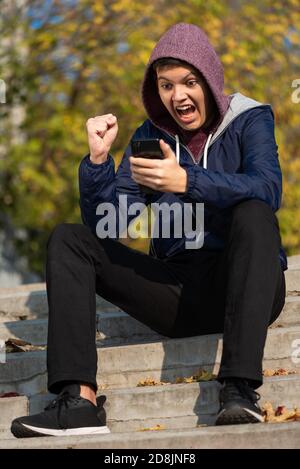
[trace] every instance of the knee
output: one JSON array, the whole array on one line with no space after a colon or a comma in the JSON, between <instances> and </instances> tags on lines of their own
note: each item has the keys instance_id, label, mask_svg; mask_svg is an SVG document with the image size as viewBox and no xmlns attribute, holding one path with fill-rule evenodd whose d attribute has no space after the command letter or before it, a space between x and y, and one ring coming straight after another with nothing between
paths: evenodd
<instances>
[{"instance_id":1,"label":"knee","mask_svg":"<svg viewBox=\"0 0 300 469\"><path fill-rule=\"evenodd\" d=\"M240 232L248 235L255 235L259 233L265 233L266 231L274 232L278 231L278 221L273 211L269 205L262 201L254 199L245 201L235 206L232 213L232 227Z\"/></svg>"},{"instance_id":2,"label":"knee","mask_svg":"<svg viewBox=\"0 0 300 469\"><path fill-rule=\"evenodd\" d=\"M72 246L76 240L80 237L87 231L89 231L87 227L83 225L77 224L73 224L63 223L56 226L50 235L48 240L47 245L48 254L52 254L55 250L55 253L58 249L59 251L62 246Z\"/></svg>"}]
</instances>

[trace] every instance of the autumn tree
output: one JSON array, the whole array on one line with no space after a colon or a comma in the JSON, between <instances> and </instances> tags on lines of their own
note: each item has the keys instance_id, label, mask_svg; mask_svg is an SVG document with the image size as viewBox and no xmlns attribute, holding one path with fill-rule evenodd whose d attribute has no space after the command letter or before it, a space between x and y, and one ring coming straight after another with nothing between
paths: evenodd
<instances>
[{"instance_id":1,"label":"autumn tree","mask_svg":"<svg viewBox=\"0 0 300 469\"><path fill-rule=\"evenodd\" d=\"M174 23L181 21L195 23L206 31L224 64L226 93L240 92L260 101L272 104L276 120L276 133L284 179L284 194L283 207L279 213L284 244L290 254L300 250L300 211L298 194L300 190L300 161L297 140L299 125L299 105L292 102L292 82L299 73L300 52L299 48L300 15L297 0L250 2L238 0L228 2L193 0L184 2L176 0L154 0L146 3L134 0L70 0L58 1L34 0L23 2L22 14L16 15L12 8L6 12L0 24L1 37L13 38L17 27L21 28L23 56L17 44L11 44L5 67L1 66L2 46L0 53L0 78L6 74L9 87L7 106L0 105L2 120L2 144L6 153L0 160L2 176L0 195L2 210L26 236L16 241L21 252L27 255L34 271L42 272L46 240L57 222L80 222L77 173L80 160L88 151L85 124L88 117L110 112L118 116L120 130L113 151L117 167L123 151L134 130L146 117L140 97L140 87L145 67L152 49L163 32ZM24 139L16 142L12 137L14 125L8 117L8 109L14 102L22 104L26 116L19 127ZM11 4L20 9L18 0L12 0ZM140 249L146 249L145 245L139 244Z\"/></svg>"}]
</instances>

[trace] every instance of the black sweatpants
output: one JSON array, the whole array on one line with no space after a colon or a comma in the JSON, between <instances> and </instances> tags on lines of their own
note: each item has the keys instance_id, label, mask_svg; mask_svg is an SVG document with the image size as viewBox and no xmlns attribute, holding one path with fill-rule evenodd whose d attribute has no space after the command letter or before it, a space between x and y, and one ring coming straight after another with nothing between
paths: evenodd
<instances>
[{"instance_id":1,"label":"black sweatpants","mask_svg":"<svg viewBox=\"0 0 300 469\"><path fill-rule=\"evenodd\" d=\"M95 344L95 315L96 311L95 292L159 333L169 337L184 337L223 332L223 354L218 378L221 382L224 377L241 377L249 380L255 389L262 384L262 358L268 327L279 315L285 302L285 281L279 258L280 237L277 218L266 203L256 200L242 202L234 207L229 225L224 251L189 250L162 260L151 257L111 239L99 239L84 225L63 224L56 227L49 240L46 273L49 313L47 363L48 367L48 387L51 392L59 393L64 381L76 381L90 384L96 388L97 354Z\"/></svg>"}]
</instances>

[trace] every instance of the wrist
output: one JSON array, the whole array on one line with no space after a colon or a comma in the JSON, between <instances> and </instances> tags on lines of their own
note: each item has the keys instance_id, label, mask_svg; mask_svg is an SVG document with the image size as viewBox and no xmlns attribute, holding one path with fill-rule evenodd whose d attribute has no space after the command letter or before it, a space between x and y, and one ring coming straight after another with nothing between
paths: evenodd
<instances>
[{"instance_id":1,"label":"wrist","mask_svg":"<svg viewBox=\"0 0 300 469\"><path fill-rule=\"evenodd\" d=\"M108 155L108 153L105 153L100 155L96 155L90 154L89 157L90 161L94 164L101 164L107 161Z\"/></svg>"},{"instance_id":2,"label":"wrist","mask_svg":"<svg viewBox=\"0 0 300 469\"><path fill-rule=\"evenodd\" d=\"M180 193L185 193L187 191L187 187L188 183L187 173L185 169L181 168L181 177L179 179L179 191L176 191Z\"/></svg>"}]
</instances>

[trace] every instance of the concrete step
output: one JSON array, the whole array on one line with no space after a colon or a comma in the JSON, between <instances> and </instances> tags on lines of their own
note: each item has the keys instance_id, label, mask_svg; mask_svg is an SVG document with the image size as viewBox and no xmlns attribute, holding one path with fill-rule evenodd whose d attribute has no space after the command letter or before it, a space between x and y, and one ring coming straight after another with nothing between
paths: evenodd
<instances>
[{"instance_id":1,"label":"concrete step","mask_svg":"<svg viewBox=\"0 0 300 469\"><path fill-rule=\"evenodd\" d=\"M159 425L167 429L195 428L199 425L214 425L215 417L219 407L218 400L220 385L215 381L194 383L120 389L108 390L104 394L108 397L105 405L107 416L107 423L111 431L115 433L133 431L139 431ZM290 375L292 376L265 378L265 384L258 390L261 395L261 404L267 401L271 402L274 408L281 404L289 408L300 407L300 375ZM11 420L17 416L27 415L28 407L28 398L20 397L0 399L0 406L2 433L0 427L0 438L13 438L9 431ZM29 406L30 415L42 411L54 396L49 394L41 394L30 397Z\"/></svg>"},{"instance_id":2,"label":"concrete step","mask_svg":"<svg viewBox=\"0 0 300 469\"><path fill-rule=\"evenodd\" d=\"M108 427L114 432L136 431L158 425L162 425L169 429L174 428L191 428L201 424L213 425L219 406L218 400L220 385L217 381L188 383L117 389L108 389L99 394L104 394L108 397L105 406L107 414ZM261 397L260 404L270 401L275 409L280 405L284 405L289 408L300 407L300 375L290 375L278 377L265 378L263 386L259 390ZM31 415L41 412L54 396L50 394L40 394L29 398L29 411ZM6 420L9 426L10 420Z\"/></svg>"},{"instance_id":3,"label":"concrete step","mask_svg":"<svg viewBox=\"0 0 300 469\"><path fill-rule=\"evenodd\" d=\"M2 438L2 432L8 430L10 423L13 419L22 415L27 415L29 412L29 399L25 396L20 396L18 397L10 397L0 398L0 413L1 417L0 430L0 435Z\"/></svg>"},{"instance_id":4,"label":"concrete step","mask_svg":"<svg viewBox=\"0 0 300 469\"><path fill-rule=\"evenodd\" d=\"M111 306L111 311L98 312L96 317L97 337L97 341L103 342L107 345L114 345L139 342L145 340L157 340L163 337L153 331L148 327L131 317L127 314L115 307L114 311ZM0 323L0 339L5 340L9 338L18 338L29 342L34 345L45 345L47 340L47 335L48 319L34 319L36 320L16 321L8 321ZM300 324L300 296L288 296L282 313L272 326L272 328L277 327L285 327Z\"/></svg>"},{"instance_id":5,"label":"concrete step","mask_svg":"<svg viewBox=\"0 0 300 469\"><path fill-rule=\"evenodd\" d=\"M288 269L286 272L285 270L286 288L287 292L298 291L299 293L300 289L300 255L296 255L294 256L288 257Z\"/></svg>"},{"instance_id":6,"label":"concrete step","mask_svg":"<svg viewBox=\"0 0 300 469\"><path fill-rule=\"evenodd\" d=\"M52 449L56 448L117 449L194 449L199 448L224 449L254 448L279 449L295 449L300 447L300 421L280 424L255 424L214 427L153 431L118 433L94 436L66 437L59 438L51 437L1 440L0 445L1 449L35 448Z\"/></svg>"},{"instance_id":7,"label":"concrete step","mask_svg":"<svg viewBox=\"0 0 300 469\"><path fill-rule=\"evenodd\" d=\"M37 284L31 284L9 289L0 289L0 322L7 321L12 321L30 319L40 319L48 317L48 305L47 300L46 287L44 283L39 283ZM118 308L97 295L96 298L97 309L104 311L114 311Z\"/></svg>"},{"instance_id":8,"label":"concrete step","mask_svg":"<svg viewBox=\"0 0 300 469\"><path fill-rule=\"evenodd\" d=\"M289 270L285 272L285 276L286 282L287 293L295 291L299 292L300 290L300 269L292 269L294 270Z\"/></svg>"},{"instance_id":9,"label":"concrete step","mask_svg":"<svg viewBox=\"0 0 300 469\"><path fill-rule=\"evenodd\" d=\"M196 372L200 367L217 374L220 362L222 350L222 338L220 334L176 339L167 339L160 341L138 344L98 348L98 370L97 381L103 387L134 387L141 380L151 376L154 380L174 382L176 378L189 376ZM6 392L15 391L21 394L32 395L46 391L46 353L42 351L7 354L7 362L0 365L0 392ZM292 326L294 327L270 329L265 347L264 368L295 370L300 370L299 350L300 326Z\"/></svg>"},{"instance_id":10,"label":"concrete step","mask_svg":"<svg viewBox=\"0 0 300 469\"><path fill-rule=\"evenodd\" d=\"M271 328L278 327L284 327L300 325L300 293L299 296L287 296L286 298L284 307L278 319L272 324Z\"/></svg>"},{"instance_id":11,"label":"concrete step","mask_svg":"<svg viewBox=\"0 0 300 469\"><path fill-rule=\"evenodd\" d=\"M288 257L288 268L289 270L293 270L297 269L300 270L300 255L296 255Z\"/></svg>"},{"instance_id":12,"label":"concrete step","mask_svg":"<svg viewBox=\"0 0 300 469\"><path fill-rule=\"evenodd\" d=\"M163 337L143 324L128 315L122 311L116 309L115 311L102 312L98 312L96 316L96 327L97 331L96 338L97 342L109 345L114 345L130 343L134 343L145 340L157 340ZM18 338L29 342L34 345L45 345L47 341L47 337L48 319L34 319L36 320L14 321L0 323L0 339L5 340L9 338ZM299 311L300 309L300 298L299 300Z\"/></svg>"},{"instance_id":13,"label":"concrete step","mask_svg":"<svg viewBox=\"0 0 300 469\"><path fill-rule=\"evenodd\" d=\"M32 284L19 286L20 287L0 289L0 321L10 321L22 319L31 319L46 318L48 309L46 291L46 287L44 283L40 283L36 284ZM289 257L288 260L289 270L285 271L287 291L296 291L300 292L300 255ZM96 296L97 300L97 308L102 311L115 311L116 307L100 297Z\"/></svg>"}]
</instances>

